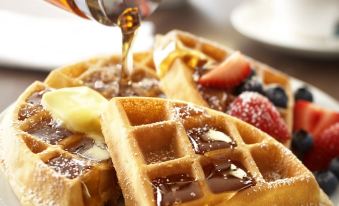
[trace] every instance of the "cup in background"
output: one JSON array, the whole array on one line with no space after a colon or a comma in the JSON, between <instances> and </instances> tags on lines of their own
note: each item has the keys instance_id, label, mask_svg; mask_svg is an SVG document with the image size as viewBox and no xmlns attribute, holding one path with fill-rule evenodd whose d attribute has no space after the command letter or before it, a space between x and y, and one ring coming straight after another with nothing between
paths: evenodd
<instances>
[{"instance_id":1,"label":"cup in background","mask_svg":"<svg viewBox=\"0 0 339 206\"><path fill-rule=\"evenodd\" d=\"M319 38L331 38L335 37L336 26L339 22L339 0L273 0L272 3L273 3L274 17L276 22L276 26L278 30L283 31L293 32L294 34L301 35L306 37Z\"/></svg>"},{"instance_id":2,"label":"cup in background","mask_svg":"<svg viewBox=\"0 0 339 206\"><path fill-rule=\"evenodd\" d=\"M230 24L230 15L232 10L237 6L241 4L241 3L246 0L189 0L189 2L192 6L196 8L210 20L211 20L211 22L222 26L226 24Z\"/></svg>"}]
</instances>

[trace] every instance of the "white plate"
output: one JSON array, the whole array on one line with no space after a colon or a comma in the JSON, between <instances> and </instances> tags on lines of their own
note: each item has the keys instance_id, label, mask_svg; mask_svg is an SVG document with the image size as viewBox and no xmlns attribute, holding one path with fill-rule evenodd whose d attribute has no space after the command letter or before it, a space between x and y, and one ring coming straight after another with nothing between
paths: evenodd
<instances>
[{"instance_id":1,"label":"white plate","mask_svg":"<svg viewBox=\"0 0 339 206\"><path fill-rule=\"evenodd\" d=\"M327 38L311 38L306 36L302 36L290 31L286 28L283 28L274 21L273 5L271 0L250 0L244 2L231 12L231 22L237 31L249 38L267 45L283 49L287 51L292 52L299 55L326 58L330 58L339 57L339 38L334 36Z\"/></svg>"},{"instance_id":2,"label":"white plate","mask_svg":"<svg viewBox=\"0 0 339 206\"><path fill-rule=\"evenodd\" d=\"M4 175L0 170L0 206L20 206L20 204L18 200L13 192ZM310 88L315 97L316 103L325 107L339 111L339 103L331 97L322 91L312 86L310 86ZM339 187L338 185L336 192L331 196L331 200L336 204L334 205L339 205ZM293 90L294 90L299 87L305 83L299 80L295 79L292 80L292 84ZM3 120L5 115L5 110L0 116L0 125Z\"/></svg>"},{"instance_id":3,"label":"white plate","mask_svg":"<svg viewBox=\"0 0 339 206\"><path fill-rule=\"evenodd\" d=\"M121 36L119 28L107 27L93 21L86 20L69 13L49 4L43 0L0 0L0 43L1 47L0 52L0 64L16 66L20 66L24 68L44 70L49 70L70 63L98 55L103 55L115 53L121 53ZM151 48L153 41L153 24L148 22L144 22L135 41L135 50L140 51Z\"/></svg>"}]
</instances>

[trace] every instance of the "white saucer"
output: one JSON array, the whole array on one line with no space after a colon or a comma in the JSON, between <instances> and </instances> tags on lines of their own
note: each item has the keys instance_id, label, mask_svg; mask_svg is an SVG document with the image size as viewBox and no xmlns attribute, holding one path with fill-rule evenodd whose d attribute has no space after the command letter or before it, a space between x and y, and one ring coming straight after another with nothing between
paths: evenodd
<instances>
[{"instance_id":1,"label":"white saucer","mask_svg":"<svg viewBox=\"0 0 339 206\"><path fill-rule=\"evenodd\" d=\"M274 19L272 4L270 0L252 0L248 1L245 1L233 10L231 14L231 22L232 24L238 32L251 39L271 46L277 47L296 54L304 56L327 58L339 58L339 37L315 38L299 35L284 28L279 28Z\"/></svg>"}]
</instances>

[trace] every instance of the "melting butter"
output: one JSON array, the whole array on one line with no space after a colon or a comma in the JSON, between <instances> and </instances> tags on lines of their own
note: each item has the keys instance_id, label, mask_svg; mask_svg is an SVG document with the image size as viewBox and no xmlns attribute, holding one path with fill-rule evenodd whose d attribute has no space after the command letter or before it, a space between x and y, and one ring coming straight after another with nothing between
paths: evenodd
<instances>
[{"instance_id":1,"label":"melting butter","mask_svg":"<svg viewBox=\"0 0 339 206\"><path fill-rule=\"evenodd\" d=\"M107 102L107 101L102 95L95 91L87 87L75 87L71 88L64 88L51 91L43 95L42 100L42 104L46 110L50 112L55 119L61 121L64 126L68 129L72 131L88 134L89 137L102 139L101 127L100 122L100 115Z\"/></svg>"},{"instance_id":2,"label":"melting butter","mask_svg":"<svg viewBox=\"0 0 339 206\"><path fill-rule=\"evenodd\" d=\"M105 147L103 143L96 141L96 143L89 149L85 151L82 155L95 161L101 161L106 160L110 158L110 154L108 152L104 147Z\"/></svg>"},{"instance_id":3,"label":"melting butter","mask_svg":"<svg viewBox=\"0 0 339 206\"><path fill-rule=\"evenodd\" d=\"M247 177L247 173L243 170L239 168L233 164L232 163L230 168L231 170L229 174L239 179L245 179L243 178Z\"/></svg>"},{"instance_id":4,"label":"melting butter","mask_svg":"<svg viewBox=\"0 0 339 206\"><path fill-rule=\"evenodd\" d=\"M175 59L180 58L191 68L194 68L198 66L201 66L207 62L210 62L211 58L199 51L187 47L183 45L183 43L178 40L176 36L173 36L169 38L158 36L156 40L156 44L153 55L155 66L156 64L157 73L159 77L163 77L168 71Z\"/></svg>"},{"instance_id":5,"label":"melting butter","mask_svg":"<svg viewBox=\"0 0 339 206\"><path fill-rule=\"evenodd\" d=\"M210 129L208 132L203 135L203 138L207 141L221 141L225 142L230 143L233 141L229 136L222 132Z\"/></svg>"}]
</instances>

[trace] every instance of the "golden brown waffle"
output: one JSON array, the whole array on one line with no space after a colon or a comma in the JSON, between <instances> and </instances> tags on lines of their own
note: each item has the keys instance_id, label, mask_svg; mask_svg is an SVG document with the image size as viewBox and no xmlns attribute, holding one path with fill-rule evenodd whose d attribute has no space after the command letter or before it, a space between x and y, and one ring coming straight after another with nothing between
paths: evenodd
<instances>
[{"instance_id":1,"label":"golden brown waffle","mask_svg":"<svg viewBox=\"0 0 339 206\"><path fill-rule=\"evenodd\" d=\"M64 67L52 71L45 81L46 84L54 88L59 88L85 85L99 92L108 99L118 96L139 96L164 97L164 96L158 85L158 79L154 67L152 56L152 52L142 52L134 54L134 66L135 70L130 78L125 81L125 85L119 87L118 79L120 78L121 71L120 63L121 59L119 56L104 57L100 57Z\"/></svg>"},{"instance_id":2,"label":"golden brown waffle","mask_svg":"<svg viewBox=\"0 0 339 206\"><path fill-rule=\"evenodd\" d=\"M260 206L267 205L332 205L327 196L322 192L313 176L289 150L265 133L244 122L220 112L187 103L155 98L135 98L114 98L109 104L102 118L103 133L116 169L120 185L122 189L127 206L134 205L152 206L157 205L171 205L175 203L179 205L231 205L241 206L256 205ZM205 134L209 134L207 140Z\"/></svg>"},{"instance_id":3,"label":"golden brown waffle","mask_svg":"<svg viewBox=\"0 0 339 206\"><path fill-rule=\"evenodd\" d=\"M193 78L196 69L207 61L207 65L212 65L223 61L235 51L221 46L216 43L200 38L188 33L180 31L173 31L164 36L158 36L155 45L154 56L154 60L156 63L157 71L161 78L161 86L166 95L170 98L188 101L199 105L206 106L223 111L225 111L224 107L215 106L205 99L209 98L213 101L216 99L211 97L204 98L197 88L197 85ZM257 75L265 87L274 84L278 84L285 90L288 97L288 101L287 108L281 108L277 107L288 126L291 132L292 130L293 98L289 78L288 76L276 70L269 66L247 57L252 68L256 71ZM230 103L234 98L234 96L228 94L226 102ZM211 96L219 96L218 92L210 91Z\"/></svg>"},{"instance_id":4,"label":"golden brown waffle","mask_svg":"<svg viewBox=\"0 0 339 206\"><path fill-rule=\"evenodd\" d=\"M120 56L101 57L53 70L44 83L36 83L29 87L21 96L16 104L7 127L4 131L11 134L5 140L4 147L17 152L10 152L5 156L6 168L6 174L16 174L9 176L10 182L21 202L25 205L102 205L108 201L114 205L120 194L120 189L117 183L111 160L97 161L91 157L86 157L85 153L94 145L106 151L104 143L98 145L85 135L69 131L55 121L47 110L43 108L41 104L42 95L52 89L86 85L96 90L109 99L115 96L141 95L146 96L163 96L158 85L158 80L155 73L151 52L134 54L135 71L130 79L132 84L126 84L124 88L119 87L120 91L116 92L116 86L120 73ZM58 164L72 165L71 171L63 170ZM20 144L16 145L12 143L18 140ZM19 166L16 162L25 163ZM74 169L75 174L71 174Z\"/></svg>"},{"instance_id":5,"label":"golden brown waffle","mask_svg":"<svg viewBox=\"0 0 339 206\"><path fill-rule=\"evenodd\" d=\"M96 141L84 134L69 131L69 130L52 118L51 114L42 107L41 103L42 95L50 90L44 83L36 82L27 89L19 98L11 110L7 114L6 121L2 123L3 131L1 135L3 151L3 157L5 172L14 191L23 205L58 205L62 206L71 205L83 206L88 205L102 205L109 203L115 205L121 193L118 186L114 168L109 157L104 160L89 151L102 151L107 152L104 140Z\"/></svg>"}]
</instances>

